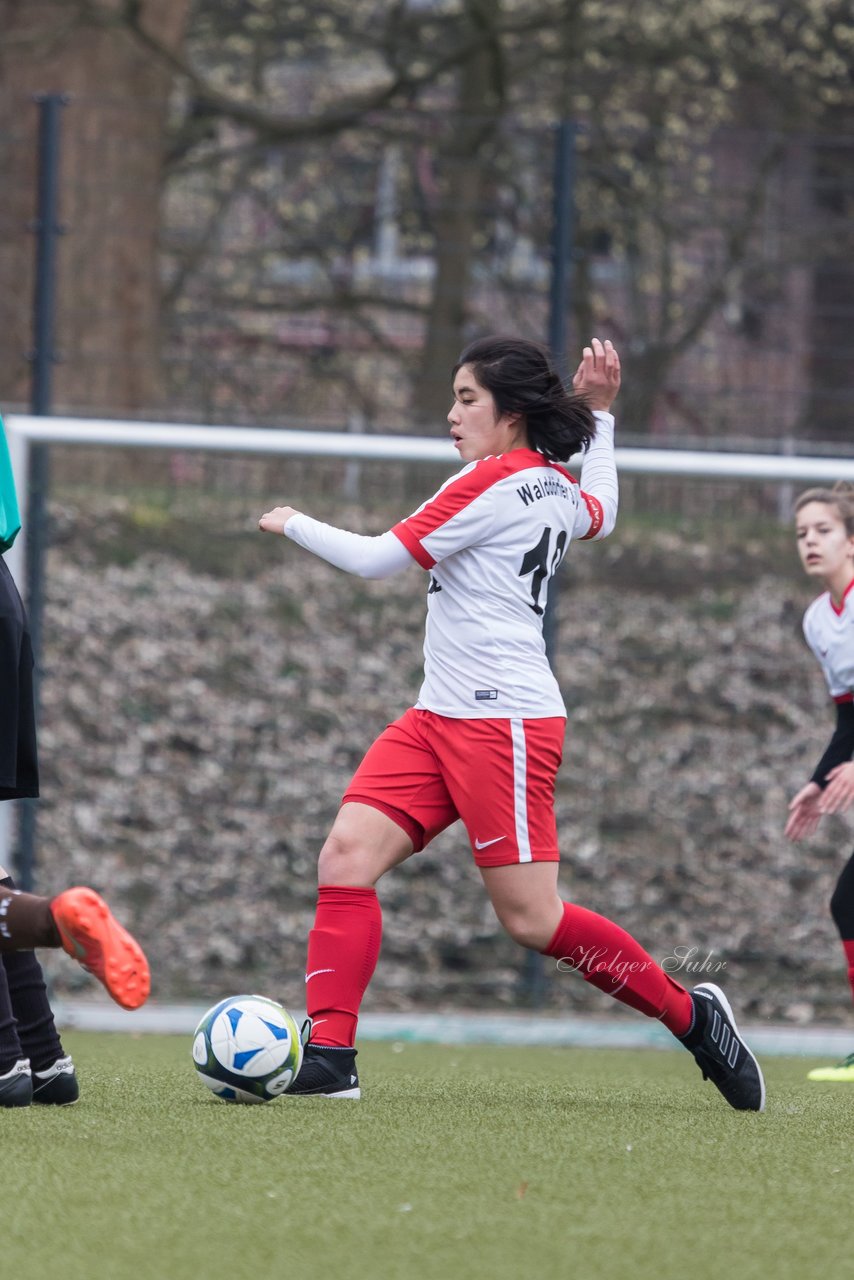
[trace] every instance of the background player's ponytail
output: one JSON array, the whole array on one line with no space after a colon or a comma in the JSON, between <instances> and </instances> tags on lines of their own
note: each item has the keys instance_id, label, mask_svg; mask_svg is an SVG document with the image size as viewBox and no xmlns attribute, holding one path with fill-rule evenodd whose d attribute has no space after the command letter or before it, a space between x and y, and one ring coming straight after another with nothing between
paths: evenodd
<instances>
[{"instance_id":1,"label":"background player's ponytail","mask_svg":"<svg viewBox=\"0 0 854 1280\"><path fill-rule=\"evenodd\" d=\"M796 500L794 506L795 514L803 507L809 503L816 502L833 507L844 524L849 536L854 536L854 485L846 481L839 481L831 488L812 488L801 493Z\"/></svg>"},{"instance_id":2,"label":"background player's ponytail","mask_svg":"<svg viewBox=\"0 0 854 1280\"><path fill-rule=\"evenodd\" d=\"M492 394L498 414L521 414L525 419L530 446L551 460L564 461L585 447L594 438L596 426L593 414L583 396L567 391L546 350L534 342L519 338L485 337L468 344L461 354L452 376L465 364L471 368L479 384Z\"/></svg>"}]
</instances>

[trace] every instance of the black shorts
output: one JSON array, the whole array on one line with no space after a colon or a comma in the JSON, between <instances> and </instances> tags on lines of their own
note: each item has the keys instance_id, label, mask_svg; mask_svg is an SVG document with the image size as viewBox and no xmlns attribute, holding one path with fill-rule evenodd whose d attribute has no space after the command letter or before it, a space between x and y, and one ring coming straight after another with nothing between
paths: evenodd
<instances>
[{"instance_id":1,"label":"black shorts","mask_svg":"<svg viewBox=\"0 0 854 1280\"><path fill-rule=\"evenodd\" d=\"M5 562L0 555L0 801L39 796L39 784L33 678L34 657L25 610L16 586Z\"/></svg>"}]
</instances>

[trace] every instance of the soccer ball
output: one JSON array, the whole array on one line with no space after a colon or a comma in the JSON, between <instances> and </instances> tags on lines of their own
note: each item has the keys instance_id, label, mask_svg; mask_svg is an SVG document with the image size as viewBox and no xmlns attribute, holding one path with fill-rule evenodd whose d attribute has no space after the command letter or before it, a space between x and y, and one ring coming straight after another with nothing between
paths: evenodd
<instances>
[{"instance_id":1,"label":"soccer ball","mask_svg":"<svg viewBox=\"0 0 854 1280\"><path fill-rule=\"evenodd\" d=\"M207 1011L195 1030L192 1049L193 1062L202 1082L221 1099L235 1103L263 1103L277 1098L289 1088L301 1066L303 1050L299 1029L292 1015L276 1002L259 995L239 995L224 999Z\"/></svg>"}]
</instances>

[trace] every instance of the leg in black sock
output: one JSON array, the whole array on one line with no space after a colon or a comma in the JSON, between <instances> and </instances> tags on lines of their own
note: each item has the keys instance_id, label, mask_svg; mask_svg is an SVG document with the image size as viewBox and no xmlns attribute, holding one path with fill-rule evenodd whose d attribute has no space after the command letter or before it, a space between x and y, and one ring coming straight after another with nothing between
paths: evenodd
<instances>
[{"instance_id":1,"label":"leg in black sock","mask_svg":"<svg viewBox=\"0 0 854 1280\"><path fill-rule=\"evenodd\" d=\"M25 1056L22 1050L12 1006L5 970L0 963L0 1076L5 1074L14 1066L17 1061Z\"/></svg>"},{"instance_id":2,"label":"leg in black sock","mask_svg":"<svg viewBox=\"0 0 854 1280\"><path fill-rule=\"evenodd\" d=\"M9 1000L23 1053L17 1055L29 1057L33 1071L44 1070L64 1055L48 996L41 966L33 951L5 952L0 959L5 976ZM0 885L9 888L15 887L10 876L0 880Z\"/></svg>"},{"instance_id":3,"label":"leg in black sock","mask_svg":"<svg viewBox=\"0 0 854 1280\"><path fill-rule=\"evenodd\" d=\"M833 920L839 933L846 959L848 981L854 997L854 855L852 855L839 877L830 902L830 909Z\"/></svg>"},{"instance_id":4,"label":"leg in black sock","mask_svg":"<svg viewBox=\"0 0 854 1280\"><path fill-rule=\"evenodd\" d=\"M830 900L830 911L835 924L843 941L849 941L854 939L854 854L852 854L842 871L839 877Z\"/></svg>"}]
</instances>

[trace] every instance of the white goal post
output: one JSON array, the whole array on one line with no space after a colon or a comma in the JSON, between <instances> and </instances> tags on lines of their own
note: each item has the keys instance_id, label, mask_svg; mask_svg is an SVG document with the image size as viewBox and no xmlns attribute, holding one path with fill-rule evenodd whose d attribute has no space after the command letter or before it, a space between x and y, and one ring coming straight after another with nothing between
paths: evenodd
<instances>
[{"instance_id":1,"label":"white goal post","mask_svg":"<svg viewBox=\"0 0 854 1280\"><path fill-rule=\"evenodd\" d=\"M353 460L446 463L452 471L460 462L448 438L236 426L208 426L158 422L109 420L11 414L4 420L25 530L30 446L41 444L207 451L243 454L337 458ZM616 447L618 473L791 483L831 483L837 480L854 480L854 459L799 455ZM23 582L24 531L6 558L14 577Z\"/></svg>"}]
</instances>

